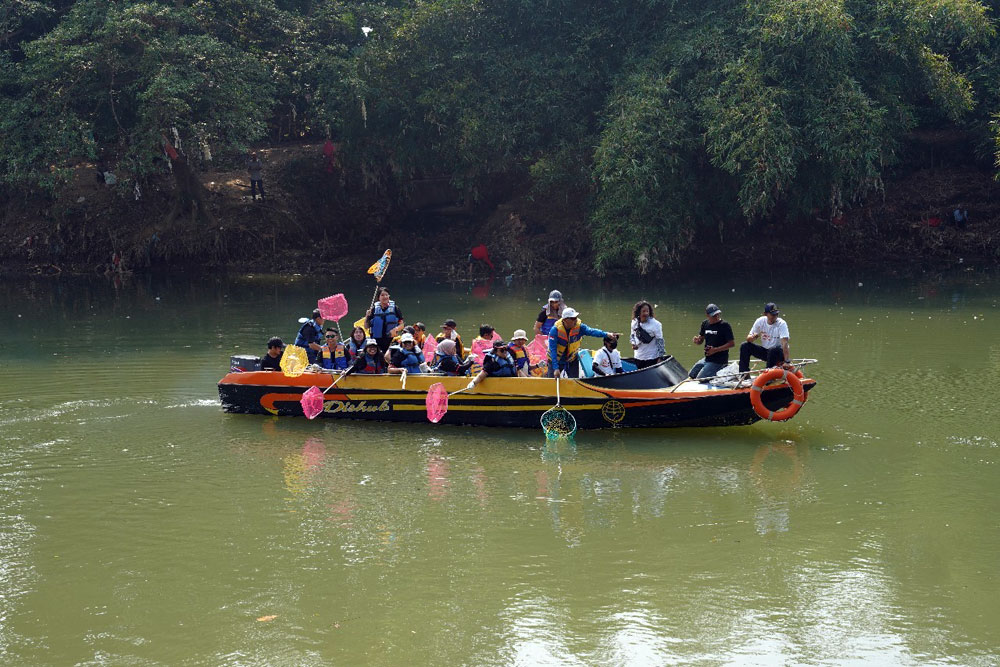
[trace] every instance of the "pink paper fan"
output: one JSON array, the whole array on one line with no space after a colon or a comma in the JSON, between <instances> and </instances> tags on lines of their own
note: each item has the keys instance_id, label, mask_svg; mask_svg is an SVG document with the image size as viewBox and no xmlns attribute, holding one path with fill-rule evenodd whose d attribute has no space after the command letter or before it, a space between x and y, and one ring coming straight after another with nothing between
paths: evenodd
<instances>
[{"instance_id":1,"label":"pink paper fan","mask_svg":"<svg viewBox=\"0 0 1000 667\"><path fill-rule=\"evenodd\" d=\"M338 321L348 313L348 305L345 296L341 293L318 300L317 305L323 318Z\"/></svg>"},{"instance_id":2,"label":"pink paper fan","mask_svg":"<svg viewBox=\"0 0 1000 667\"><path fill-rule=\"evenodd\" d=\"M474 341L471 347L471 353L478 363L482 364L484 360L485 352L492 349L492 340L485 340L479 339Z\"/></svg>"},{"instance_id":3,"label":"pink paper fan","mask_svg":"<svg viewBox=\"0 0 1000 667\"><path fill-rule=\"evenodd\" d=\"M529 354L541 360L547 359L548 353L548 337L540 334L537 334L532 342L527 347Z\"/></svg>"},{"instance_id":4,"label":"pink paper fan","mask_svg":"<svg viewBox=\"0 0 1000 667\"><path fill-rule=\"evenodd\" d=\"M432 385L429 389L426 400L427 419L433 423L438 423L446 413L448 409L448 394L443 384L439 382Z\"/></svg>"},{"instance_id":5,"label":"pink paper fan","mask_svg":"<svg viewBox=\"0 0 1000 667\"><path fill-rule=\"evenodd\" d=\"M303 412L308 419L313 419L323 411L324 403L324 397L323 392L318 386L313 386L304 392L300 401L302 406Z\"/></svg>"},{"instance_id":6,"label":"pink paper fan","mask_svg":"<svg viewBox=\"0 0 1000 667\"><path fill-rule=\"evenodd\" d=\"M423 351L426 363L432 366L437 347L437 340L432 336L428 335L425 341Z\"/></svg>"}]
</instances>

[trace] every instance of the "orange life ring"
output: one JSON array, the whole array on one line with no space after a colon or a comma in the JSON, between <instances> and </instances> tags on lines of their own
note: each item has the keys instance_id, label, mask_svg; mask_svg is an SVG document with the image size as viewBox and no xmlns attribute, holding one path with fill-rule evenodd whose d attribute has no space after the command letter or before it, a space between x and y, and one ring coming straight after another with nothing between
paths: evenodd
<instances>
[{"instance_id":1,"label":"orange life ring","mask_svg":"<svg viewBox=\"0 0 1000 667\"><path fill-rule=\"evenodd\" d=\"M750 389L750 399L755 413L763 419L777 422L786 421L795 415L804 403L807 397L797 373L790 372L780 368L772 368L759 375L754 381ZM776 412L768 409L763 403L761 397L764 385L773 380L781 378L791 387L793 394L793 399L786 407Z\"/></svg>"}]
</instances>

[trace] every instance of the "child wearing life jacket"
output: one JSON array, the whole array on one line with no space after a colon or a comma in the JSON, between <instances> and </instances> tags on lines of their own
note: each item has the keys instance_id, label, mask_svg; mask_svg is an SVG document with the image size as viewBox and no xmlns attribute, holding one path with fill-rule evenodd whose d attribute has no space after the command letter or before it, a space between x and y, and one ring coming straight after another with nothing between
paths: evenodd
<instances>
[{"instance_id":1,"label":"child wearing life jacket","mask_svg":"<svg viewBox=\"0 0 1000 667\"><path fill-rule=\"evenodd\" d=\"M518 329L514 333L508 346L512 357L517 367L519 375L526 376L530 375L532 368L528 352L526 347L527 339L526 332L522 329Z\"/></svg>"}]
</instances>

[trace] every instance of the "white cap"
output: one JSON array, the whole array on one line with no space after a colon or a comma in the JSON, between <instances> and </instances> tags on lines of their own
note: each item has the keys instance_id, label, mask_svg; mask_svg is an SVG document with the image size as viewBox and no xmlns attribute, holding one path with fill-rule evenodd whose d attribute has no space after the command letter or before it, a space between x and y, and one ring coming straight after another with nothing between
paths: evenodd
<instances>
[{"instance_id":1,"label":"white cap","mask_svg":"<svg viewBox=\"0 0 1000 667\"><path fill-rule=\"evenodd\" d=\"M527 340L526 332L522 329L517 329L513 334L511 338L512 341L517 340Z\"/></svg>"},{"instance_id":2,"label":"white cap","mask_svg":"<svg viewBox=\"0 0 1000 667\"><path fill-rule=\"evenodd\" d=\"M401 334L403 335L399 338L401 343L406 342L414 342L414 338L413 335L407 332L408 333Z\"/></svg>"},{"instance_id":3,"label":"white cap","mask_svg":"<svg viewBox=\"0 0 1000 667\"><path fill-rule=\"evenodd\" d=\"M367 338L365 342L365 347L372 346L372 345L377 346L379 346L378 345L377 341L373 338Z\"/></svg>"},{"instance_id":4,"label":"white cap","mask_svg":"<svg viewBox=\"0 0 1000 667\"><path fill-rule=\"evenodd\" d=\"M579 312L571 307L568 307L563 310L562 317L565 318L575 318L579 316Z\"/></svg>"}]
</instances>

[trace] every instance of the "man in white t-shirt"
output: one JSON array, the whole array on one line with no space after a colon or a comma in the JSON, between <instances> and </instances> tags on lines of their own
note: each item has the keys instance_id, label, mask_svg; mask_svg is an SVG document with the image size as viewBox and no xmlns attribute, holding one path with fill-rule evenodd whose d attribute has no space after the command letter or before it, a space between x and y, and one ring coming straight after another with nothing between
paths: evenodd
<instances>
[{"instance_id":1,"label":"man in white t-shirt","mask_svg":"<svg viewBox=\"0 0 1000 667\"><path fill-rule=\"evenodd\" d=\"M617 350L617 338L611 335L607 335L603 340L603 347L593 357L592 369L596 376L603 376L620 373L624 373L622 365L620 354Z\"/></svg>"},{"instance_id":2,"label":"man in white t-shirt","mask_svg":"<svg viewBox=\"0 0 1000 667\"><path fill-rule=\"evenodd\" d=\"M789 331L786 322L779 317L780 312L776 304L769 302L764 307L764 314L755 321L744 343L740 347L739 372L744 373L749 371L751 357L766 360L768 368L781 366L790 360L789 343ZM753 343L759 336L761 340L761 345Z\"/></svg>"}]
</instances>

